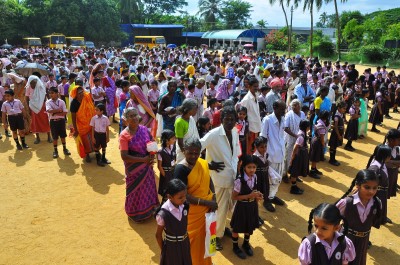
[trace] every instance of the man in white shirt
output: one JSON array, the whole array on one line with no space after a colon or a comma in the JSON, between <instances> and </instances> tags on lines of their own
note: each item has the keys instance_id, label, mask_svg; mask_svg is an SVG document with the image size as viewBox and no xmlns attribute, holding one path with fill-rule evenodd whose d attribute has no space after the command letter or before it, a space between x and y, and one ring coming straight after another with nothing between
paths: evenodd
<instances>
[{"instance_id":1,"label":"man in white shirt","mask_svg":"<svg viewBox=\"0 0 400 265\"><path fill-rule=\"evenodd\" d=\"M222 247L220 239L224 234L227 215L232 206L232 199L231 199L234 182L237 175L237 169L239 157L241 154L238 131L235 127L236 123L236 112L233 105L227 106L225 105L221 112L221 119L222 123L219 127L215 128L208 133L200 140L202 144L202 150L207 149L206 154L206 159L210 165L210 174L215 187L216 199L218 205L217 218L217 250L222 250Z\"/></svg>"},{"instance_id":2,"label":"man in white shirt","mask_svg":"<svg viewBox=\"0 0 400 265\"><path fill-rule=\"evenodd\" d=\"M270 163L270 167L276 171L281 177L283 173L285 144L284 135L284 127L285 129L284 120L285 122L284 116L286 108L285 102L281 100L276 100L273 104L273 113L265 117L262 122L262 127L260 135L268 140L267 145L268 155L268 159ZM276 196L280 183L274 185L270 183L270 188L269 197L264 199L264 207L269 211L274 213L275 209L272 203L279 205L284 205L284 202Z\"/></svg>"},{"instance_id":3,"label":"man in white shirt","mask_svg":"<svg viewBox=\"0 0 400 265\"><path fill-rule=\"evenodd\" d=\"M258 101L256 97L256 93L259 89L259 81L255 78L251 78L249 81L249 91L242 100L240 104L247 108L247 117L249 124L249 132L247 142L248 142L247 146L247 150L242 150L248 154L252 154L252 144L257 137L261 129L261 120L259 108Z\"/></svg>"}]
</instances>

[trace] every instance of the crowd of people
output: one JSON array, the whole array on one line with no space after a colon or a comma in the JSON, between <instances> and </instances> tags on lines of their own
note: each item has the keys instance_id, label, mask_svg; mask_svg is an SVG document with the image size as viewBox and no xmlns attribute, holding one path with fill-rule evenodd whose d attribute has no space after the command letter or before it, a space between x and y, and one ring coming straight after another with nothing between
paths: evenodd
<instances>
[{"instance_id":1,"label":"crowd of people","mask_svg":"<svg viewBox=\"0 0 400 265\"><path fill-rule=\"evenodd\" d=\"M216 250L223 251L221 240L224 235L232 239L233 251L240 259L254 255L249 238L264 222L257 212L260 203L269 213L285 203L278 195L282 182L290 183L290 194L300 195L307 191L299 185L305 176L321 180L320 162L325 160L325 154L329 152L329 163L334 166L341 166L336 153L346 138L345 151L354 152L353 141L363 141L369 131L377 136L385 119L391 119L390 110L397 113L400 100L400 86L395 72L378 67L374 73L369 67L360 75L354 64L326 61L297 55L292 58L267 52L235 51L211 52L204 48L149 49L142 47L134 54L123 54L120 49L80 50L24 49L1 50L0 100L5 138L13 137L18 151L28 148L25 135L31 133L35 135L34 145L41 142L40 134L46 133L48 142L53 144L53 158L58 159L58 138L61 139L64 155L72 154L66 147L67 130L75 138L78 153L87 163L91 162L91 153L95 153L97 165L103 167L111 163L106 157L106 149L110 139L110 123L118 123L120 153L125 166L126 182L125 211L132 221L139 223L156 215L157 228L156 237L161 250L161 264L212 264L211 257L205 257L206 213L216 211ZM400 131L395 128L389 130L381 145L376 147L365 169L360 169L349 190L336 204L320 203L309 215L309 235L301 243L298 253L300 264L365 264L371 228L392 222L388 216L387 207L388 199L396 196L398 172L400 165ZM16 69L28 62L37 62L47 68L47 75L34 70L30 76L21 76ZM158 191L154 166L159 170ZM243 243L239 248L239 234L244 234ZM368 122L373 126L368 131Z\"/></svg>"}]
</instances>

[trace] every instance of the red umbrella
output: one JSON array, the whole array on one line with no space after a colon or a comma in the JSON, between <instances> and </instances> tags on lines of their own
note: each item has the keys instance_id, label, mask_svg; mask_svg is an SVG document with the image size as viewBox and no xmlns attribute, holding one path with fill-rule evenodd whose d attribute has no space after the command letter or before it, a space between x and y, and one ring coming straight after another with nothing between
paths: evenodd
<instances>
[{"instance_id":1,"label":"red umbrella","mask_svg":"<svg viewBox=\"0 0 400 265\"><path fill-rule=\"evenodd\" d=\"M254 47L253 44L245 44L244 47L249 47L250 48Z\"/></svg>"}]
</instances>

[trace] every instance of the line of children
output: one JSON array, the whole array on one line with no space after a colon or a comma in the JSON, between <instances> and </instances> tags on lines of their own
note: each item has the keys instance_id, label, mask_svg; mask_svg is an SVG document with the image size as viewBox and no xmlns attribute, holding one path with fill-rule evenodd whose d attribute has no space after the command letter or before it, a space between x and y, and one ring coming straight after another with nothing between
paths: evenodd
<instances>
[{"instance_id":1,"label":"line of children","mask_svg":"<svg viewBox=\"0 0 400 265\"><path fill-rule=\"evenodd\" d=\"M311 141L309 156L311 163L311 169L309 173L310 177L317 179L321 179L322 172L317 169L317 163L324 160L325 144L325 136L328 132L327 126L329 123L329 112L324 110L319 112L318 119L316 125L314 125L314 135Z\"/></svg>"}]
</instances>

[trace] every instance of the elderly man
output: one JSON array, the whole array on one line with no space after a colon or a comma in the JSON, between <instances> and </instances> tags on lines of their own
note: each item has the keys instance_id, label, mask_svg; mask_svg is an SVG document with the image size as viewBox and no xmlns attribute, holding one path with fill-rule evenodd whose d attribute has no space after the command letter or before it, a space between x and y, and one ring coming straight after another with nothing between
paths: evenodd
<instances>
[{"instance_id":1,"label":"elderly man","mask_svg":"<svg viewBox=\"0 0 400 265\"><path fill-rule=\"evenodd\" d=\"M281 100L278 100L273 103L273 113L265 117L262 122L261 136L267 139L268 160L270 163L270 167L274 169L280 176L282 176L284 165L284 154L285 146L284 133L285 121L284 116L286 108L285 102ZM279 205L284 205L284 203L281 199L276 196L279 187L279 183L275 184L270 183L270 190L268 198L264 198L264 207L269 211L274 213L275 209L272 203Z\"/></svg>"},{"instance_id":2,"label":"elderly man","mask_svg":"<svg viewBox=\"0 0 400 265\"><path fill-rule=\"evenodd\" d=\"M294 93L297 97L302 105L302 106L306 106L309 107L310 103L313 102L316 96L315 93L311 87L307 82L307 77L305 74L301 74L300 77L300 84L298 84L295 88Z\"/></svg>"},{"instance_id":3,"label":"elderly man","mask_svg":"<svg viewBox=\"0 0 400 265\"><path fill-rule=\"evenodd\" d=\"M305 114L301 110L301 105L299 99L294 99L290 104L291 110L286 113L284 126L285 136L284 135L286 145L285 152L285 163L283 171L283 180L285 183L289 183L289 179L287 175L289 166L290 166L290 162L292 158L292 154L295 143L297 138L297 134L299 130L299 125L301 120L306 118Z\"/></svg>"},{"instance_id":4,"label":"elderly man","mask_svg":"<svg viewBox=\"0 0 400 265\"><path fill-rule=\"evenodd\" d=\"M269 114L273 113L273 103L276 101L281 99L281 97L280 93L283 87L282 81L278 78L274 78L270 83L271 90L270 90L266 96L265 103L266 101L266 112Z\"/></svg>"},{"instance_id":5,"label":"elderly man","mask_svg":"<svg viewBox=\"0 0 400 265\"><path fill-rule=\"evenodd\" d=\"M235 127L236 121L236 112L233 106L228 105L223 108L221 112L221 118L222 124L218 127L213 129L200 140L202 144L202 150L206 149L206 160L208 161L210 168L210 173L215 187L216 199L218 205L217 218L217 250L222 250L221 238L224 234L225 230L225 225L228 212L232 205L232 200L231 198L233 189L234 181L237 175L238 158L241 154L238 131Z\"/></svg>"}]
</instances>

